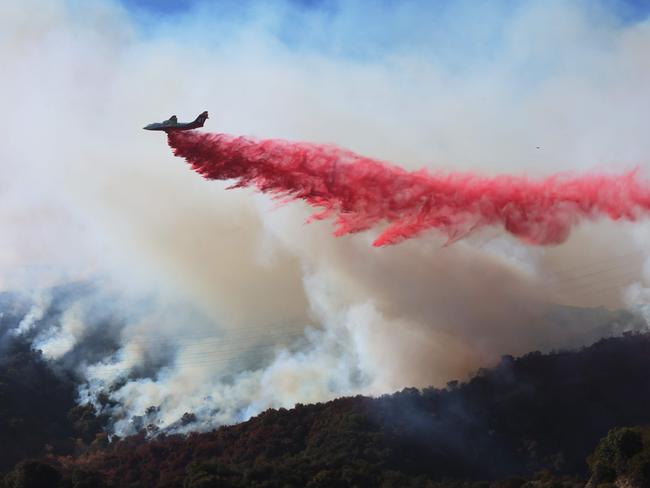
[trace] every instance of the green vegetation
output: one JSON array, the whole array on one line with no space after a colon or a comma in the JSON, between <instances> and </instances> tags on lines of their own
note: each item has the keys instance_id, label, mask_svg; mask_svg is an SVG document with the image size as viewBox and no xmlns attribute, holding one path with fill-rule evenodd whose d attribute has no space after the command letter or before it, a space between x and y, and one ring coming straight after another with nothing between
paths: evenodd
<instances>
[{"instance_id":1,"label":"green vegetation","mask_svg":"<svg viewBox=\"0 0 650 488\"><path fill-rule=\"evenodd\" d=\"M612 429L598 444L594 452L589 456L588 461L591 473L591 484L596 488L605 488L617 484L632 487L650 487L650 427L635 427L633 428L620 428Z\"/></svg>"},{"instance_id":2,"label":"green vegetation","mask_svg":"<svg viewBox=\"0 0 650 488\"><path fill-rule=\"evenodd\" d=\"M17 338L4 338L0 343L0 447L0 472L10 468L23 459L78 452L82 446L93 441L96 436L102 436L101 430L104 419L97 417L94 409L91 405L79 406L75 404L76 386L72 379L53 370L38 351L33 351L27 341Z\"/></svg>"}]
</instances>

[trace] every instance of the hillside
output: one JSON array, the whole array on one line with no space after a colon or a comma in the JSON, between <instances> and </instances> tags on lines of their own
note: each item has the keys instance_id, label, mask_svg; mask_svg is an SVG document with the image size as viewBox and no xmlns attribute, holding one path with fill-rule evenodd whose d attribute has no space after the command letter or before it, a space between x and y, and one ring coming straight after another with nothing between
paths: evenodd
<instances>
[{"instance_id":1,"label":"hillside","mask_svg":"<svg viewBox=\"0 0 650 488\"><path fill-rule=\"evenodd\" d=\"M76 452L86 442L92 442L96 435L102 436L101 432L103 419L96 416L92 405L79 406L75 403L76 395L76 385L72 378L60 371L53 370L48 362L43 359L40 352L32 350L30 344L20 338L4 338L0 343L0 444L2 448L0 459L0 472L7 470L23 458L40 457L49 453L59 454Z\"/></svg>"},{"instance_id":2,"label":"hillside","mask_svg":"<svg viewBox=\"0 0 650 488\"><path fill-rule=\"evenodd\" d=\"M100 480L110 486L314 486L433 486L443 479L494 480L521 476L520 481L510 480L518 486L544 468L560 475L590 477L586 458L612 427L650 424L650 381L647 372L650 367L650 334L629 334L621 337L605 339L578 351L544 354L533 352L516 359L506 355L496 368L482 370L466 383L451 382L446 389L409 389L375 399L358 396L312 405L298 405L292 409L269 410L244 423L186 437L161 435L147 442L145 433L111 443L108 447L91 447L81 456L50 457L56 468L70 480L92 479L96 487ZM580 486L579 482L566 482L565 486Z\"/></svg>"}]
</instances>

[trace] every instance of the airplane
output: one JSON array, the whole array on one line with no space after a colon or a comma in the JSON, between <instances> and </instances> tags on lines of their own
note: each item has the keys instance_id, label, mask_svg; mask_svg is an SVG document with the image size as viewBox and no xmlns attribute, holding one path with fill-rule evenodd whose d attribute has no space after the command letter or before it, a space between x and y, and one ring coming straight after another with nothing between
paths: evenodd
<instances>
[{"instance_id":1,"label":"airplane","mask_svg":"<svg viewBox=\"0 0 650 488\"><path fill-rule=\"evenodd\" d=\"M203 126L207 118L208 120L208 111L203 111L193 122L179 123L176 115L172 115L169 119L159 123L152 123L144 127L145 130L170 131L182 131L195 129Z\"/></svg>"}]
</instances>

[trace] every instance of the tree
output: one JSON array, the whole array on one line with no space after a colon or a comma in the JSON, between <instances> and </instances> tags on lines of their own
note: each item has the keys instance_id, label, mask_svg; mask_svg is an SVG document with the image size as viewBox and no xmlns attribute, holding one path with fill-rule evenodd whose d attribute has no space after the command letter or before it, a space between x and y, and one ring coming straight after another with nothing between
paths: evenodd
<instances>
[{"instance_id":1,"label":"tree","mask_svg":"<svg viewBox=\"0 0 650 488\"><path fill-rule=\"evenodd\" d=\"M62 479L62 475L56 469L49 465L36 461L25 461L20 463L5 477L4 484L4 488L55 488Z\"/></svg>"}]
</instances>

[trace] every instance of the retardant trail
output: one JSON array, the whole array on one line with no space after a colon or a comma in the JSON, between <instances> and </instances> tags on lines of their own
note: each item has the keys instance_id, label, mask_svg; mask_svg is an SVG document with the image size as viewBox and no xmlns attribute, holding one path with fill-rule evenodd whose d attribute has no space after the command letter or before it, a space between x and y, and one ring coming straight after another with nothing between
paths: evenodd
<instances>
[{"instance_id":1,"label":"retardant trail","mask_svg":"<svg viewBox=\"0 0 650 488\"><path fill-rule=\"evenodd\" d=\"M290 199L301 199L320 210L309 220L335 217L336 235L358 232L384 222L390 224L374 242L375 246L394 244L432 228L437 229L453 241L482 226L499 225L527 243L545 245L561 243L567 238L573 226L582 220L606 217L615 220L633 220L650 214L650 185L645 181L640 181L636 171L616 175L590 174L579 176L561 174L538 180L514 176L482 177L469 173L431 173L425 170L412 172L329 145L289 142L281 140L259 140L222 134L190 132L168 133L168 141L176 156L184 157L194 170L207 179L236 181L232 188L252 186L263 192Z\"/></svg>"}]
</instances>

